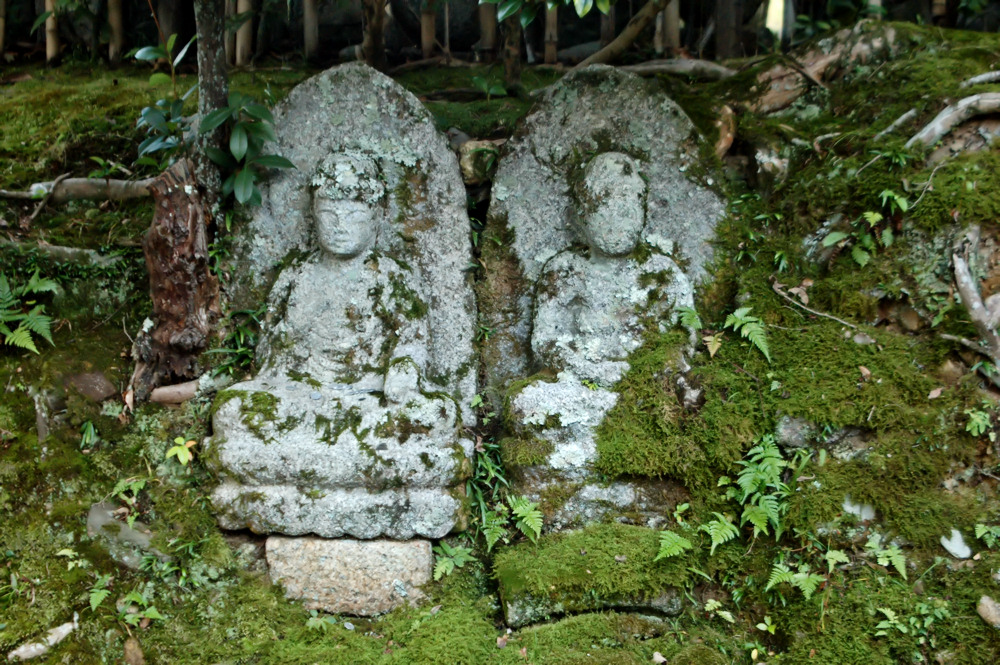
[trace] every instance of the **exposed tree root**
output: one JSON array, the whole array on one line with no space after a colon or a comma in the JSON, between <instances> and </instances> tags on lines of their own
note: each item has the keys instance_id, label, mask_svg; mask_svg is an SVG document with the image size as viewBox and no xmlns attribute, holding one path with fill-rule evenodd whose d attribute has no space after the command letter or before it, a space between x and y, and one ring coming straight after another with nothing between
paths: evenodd
<instances>
[{"instance_id":1,"label":"exposed tree root","mask_svg":"<svg viewBox=\"0 0 1000 665\"><path fill-rule=\"evenodd\" d=\"M972 77L964 81L960 84L960 88L965 88L980 84L1000 81L1000 71L994 71Z\"/></svg>"},{"instance_id":2,"label":"exposed tree root","mask_svg":"<svg viewBox=\"0 0 1000 665\"><path fill-rule=\"evenodd\" d=\"M659 74L669 74L689 76L696 79L713 81L726 79L735 75L736 71L713 62L696 59L677 58L673 59L652 60L634 65L622 66L618 68L642 76L649 76Z\"/></svg>"},{"instance_id":3,"label":"exposed tree root","mask_svg":"<svg viewBox=\"0 0 1000 665\"><path fill-rule=\"evenodd\" d=\"M1000 93L982 93L965 98L941 111L934 119L910 139L905 145L909 148L918 143L928 146L934 145L957 126L978 115L1000 112Z\"/></svg>"},{"instance_id":4,"label":"exposed tree root","mask_svg":"<svg viewBox=\"0 0 1000 665\"><path fill-rule=\"evenodd\" d=\"M44 198L44 202L61 203L73 200L90 199L121 200L151 196L150 187L154 181L154 177L137 181L110 179L84 178L70 178L66 176L61 176L53 181L33 184L28 191L16 191L0 190L0 198L31 200Z\"/></svg>"},{"instance_id":5,"label":"exposed tree root","mask_svg":"<svg viewBox=\"0 0 1000 665\"><path fill-rule=\"evenodd\" d=\"M984 303L978 286L970 270L968 257L971 252L975 252L979 238L979 227L973 227L968 231L963 239L957 243L952 257L955 282L961 300L980 337L978 342L943 334L942 338L957 342L978 353L987 357L995 367L1000 367L1000 335L997 334L996 327L1000 321L1000 298L992 297ZM986 375L993 384L1000 387L1000 376Z\"/></svg>"},{"instance_id":6,"label":"exposed tree root","mask_svg":"<svg viewBox=\"0 0 1000 665\"><path fill-rule=\"evenodd\" d=\"M630 46L646 27L652 24L656 16L671 2L677 0L649 0L629 21L618 36L602 49L579 63L574 69L579 69L594 64L603 64L613 61L619 56Z\"/></svg>"},{"instance_id":7,"label":"exposed tree root","mask_svg":"<svg viewBox=\"0 0 1000 665\"><path fill-rule=\"evenodd\" d=\"M878 140L898 129L900 126L916 117L917 113L916 109L910 109L894 121L887 127L875 135L873 139Z\"/></svg>"}]
</instances>

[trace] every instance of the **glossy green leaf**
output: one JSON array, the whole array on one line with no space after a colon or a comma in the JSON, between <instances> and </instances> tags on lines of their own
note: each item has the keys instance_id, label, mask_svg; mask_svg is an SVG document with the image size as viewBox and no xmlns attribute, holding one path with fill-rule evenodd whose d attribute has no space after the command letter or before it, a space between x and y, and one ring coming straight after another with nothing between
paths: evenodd
<instances>
[{"instance_id":1,"label":"glossy green leaf","mask_svg":"<svg viewBox=\"0 0 1000 665\"><path fill-rule=\"evenodd\" d=\"M247 151L248 145L248 138L246 130L242 124L237 124L233 129L230 139L229 145L232 156L238 161L242 160Z\"/></svg>"},{"instance_id":2,"label":"glossy green leaf","mask_svg":"<svg viewBox=\"0 0 1000 665\"><path fill-rule=\"evenodd\" d=\"M154 61L158 59L167 57L166 51L160 47L147 46L140 49L136 52L135 57L137 60L150 61Z\"/></svg>"},{"instance_id":3,"label":"glossy green leaf","mask_svg":"<svg viewBox=\"0 0 1000 665\"><path fill-rule=\"evenodd\" d=\"M207 146L204 151L211 161L220 166L227 169L234 169L237 167L237 163L229 153L223 150L213 146Z\"/></svg>"},{"instance_id":4,"label":"glossy green leaf","mask_svg":"<svg viewBox=\"0 0 1000 665\"><path fill-rule=\"evenodd\" d=\"M202 121L200 127L200 133L207 133L217 128L227 121L230 116L230 108L223 108L210 112Z\"/></svg>"},{"instance_id":5,"label":"glossy green leaf","mask_svg":"<svg viewBox=\"0 0 1000 665\"><path fill-rule=\"evenodd\" d=\"M254 164L267 168L296 168L292 162L286 158L278 155L269 154L267 155L262 155L253 160Z\"/></svg>"},{"instance_id":6,"label":"glossy green leaf","mask_svg":"<svg viewBox=\"0 0 1000 665\"><path fill-rule=\"evenodd\" d=\"M48 18L53 15L53 11L46 11L38 16L32 25L29 34L32 34L37 31L40 26L45 23Z\"/></svg>"},{"instance_id":7,"label":"glossy green leaf","mask_svg":"<svg viewBox=\"0 0 1000 665\"><path fill-rule=\"evenodd\" d=\"M163 72L155 72L150 76L149 83L154 86L161 85L172 85L173 81L169 75Z\"/></svg>"},{"instance_id":8,"label":"glossy green leaf","mask_svg":"<svg viewBox=\"0 0 1000 665\"><path fill-rule=\"evenodd\" d=\"M595 0L595 5L599 12L606 15L610 10L611 4L611 0Z\"/></svg>"},{"instance_id":9,"label":"glossy green leaf","mask_svg":"<svg viewBox=\"0 0 1000 665\"><path fill-rule=\"evenodd\" d=\"M273 115L264 105L253 103L245 105L244 110L249 116L262 121L273 124L274 120Z\"/></svg>"},{"instance_id":10,"label":"glossy green leaf","mask_svg":"<svg viewBox=\"0 0 1000 665\"><path fill-rule=\"evenodd\" d=\"M587 15L593 6L593 0L573 0L574 7L579 17L583 17Z\"/></svg>"},{"instance_id":11,"label":"glossy green leaf","mask_svg":"<svg viewBox=\"0 0 1000 665\"><path fill-rule=\"evenodd\" d=\"M522 28L526 28L535 18L539 9L540 4L533 2L523 6L520 16L520 23Z\"/></svg>"},{"instance_id":12,"label":"glossy green leaf","mask_svg":"<svg viewBox=\"0 0 1000 665\"><path fill-rule=\"evenodd\" d=\"M523 4L523 0L501 0L498 6L497 15L497 20L501 22L511 17L521 10Z\"/></svg>"},{"instance_id":13,"label":"glossy green leaf","mask_svg":"<svg viewBox=\"0 0 1000 665\"><path fill-rule=\"evenodd\" d=\"M179 54L174 58L173 62L173 66L176 68L183 59L193 43L197 40L197 34L189 40L189 41L183 48Z\"/></svg>"},{"instance_id":14,"label":"glossy green leaf","mask_svg":"<svg viewBox=\"0 0 1000 665\"><path fill-rule=\"evenodd\" d=\"M255 180L252 170L248 169L244 169L236 174L233 185L233 190L236 200L242 204L246 203L251 199L255 186Z\"/></svg>"}]
</instances>

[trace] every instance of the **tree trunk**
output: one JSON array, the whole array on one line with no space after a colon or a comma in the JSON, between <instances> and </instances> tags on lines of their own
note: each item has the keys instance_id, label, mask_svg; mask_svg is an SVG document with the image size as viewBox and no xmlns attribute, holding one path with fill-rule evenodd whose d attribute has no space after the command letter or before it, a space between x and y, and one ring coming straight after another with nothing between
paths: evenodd
<instances>
[{"instance_id":1,"label":"tree trunk","mask_svg":"<svg viewBox=\"0 0 1000 665\"><path fill-rule=\"evenodd\" d=\"M205 118L211 111L228 106L229 87L225 46L225 6L216 0L195 0L194 6L198 37L197 50L199 94L198 99L198 109L200 117ZM205 155L205 148L210 146L228 150L225 124L208 134L196 133L197 149L193 157L195 178L201 186L205 202L209 209L214 211L219 202L221 194L221 179L217 167Z\"/></svg>"},{"instance_id":2,"label":"tree trunk","mask_svg":"<svg viewBox=\"0 0 1000 665\"><path fill-rule=\"evenodd\" d=\"M603 64L614 60L626 50L642 32L668 4L679 2L679 0L649 0L630 20L617 38L601 50L579 63L574 69L579 69L592 64Z\"/></svg>"},{"instance_id":3,"label":"tree trunk","mask_svg":"<svg viewBox=\"0 0 1000 665\"><path fill-rule=\"evenodd\" d=\"M0 0L0 55L4 54L5 46L5 34L7 10L7 0Z\"/></svg>"},{"instance_id":4,"label":"tree trunk","mask_svg":"<svg viewBox=\"0 0 1000 665\"><path fill-rule=\"evenodd\" d=\"M316 55L318 50L319 32L317 0L303 0L303 20L304 58L308 61L313 59Z\"/></svg>"},{"instance_id":5,"label":"tree trunk","mask_svg":"<svg viewBox=\"0 0 1000 665\"><path fill-rule=\"evenodd\" d=\"M50 64L54 64L58 58L60 50L60 44L57 17L55 13L55 0L45 0L45 10L50 13L45 23L46 62Z\"/></svg>"},{"instance_id":6,"label":"tree trunk","mask_svg":"<svg viewBox=\"0 0 1000 665\"><path fill-rule=\"evenodd\" d=\"M143 240L153 306L154 325L137 336L133 349L136 365L128 388L136 401L144 401L157 386L197 377L197 357L209 344L209 336L219 317L219 284L209 269L206 207L199 194L190 161L180 160L158 178L152 187L155 204L153 221Z\"/></svg>"},{"instance_id":7,"label":"tree trunk","mask_svg":"<svg viewBox=\"0 0 1000 665\"><path fill-rule=\"evenodd\" d=\"M110 32L109 50L108 54L110 62L116 65L120 63L123 52L124 42L124 26L122 10L122 0L108 0L108 21Z\"/></svg>"},{"instance_id":8,"label":"tree trunk","mask_svg":"<svg viewBox=\"0 0 1000 665\"><path fill-rule=\"evenodd\" d=\"M253 19L251 18L243 23L236 32L235 65L238 67L243 67L249 65L252 53L253 29ZM252 0L237 0L237 16L252 11Z\"/></svg>"},{"instance_id":9,"label":"tree trunk","mask_svg":"<svg viewBox=\"0 0 1000 665\"><path fill-rule=\"evenodd\" d=\"M716 59L726 59L741 56L741 35L743 0L716 0Z\"/></svg>"},{"instance_id":10,"label":"tree trunk","mask_svg":"<svg viewBox=\"0 0 1000 665\"><path fill-rule=\"evenodd\" d=\"M661 14L664 18L664 34L665 48L674 52L678 51L681 45L680 26L680 0L669 2Z\"/></svg>"},{"instance_id":11,"label":"tree trunk","mask_svg":"<svg viewBox=\"0 0 1000 665\"><path fill-rule=\"evenodd\" d=\"M421 7L420 21L421 35L421 49L423 59L428 59L432 56L434 49L436 25L435 4L434 0L423 0Z\"/></svg>"},{"instance_id":12,"label":"tree trunk","mask_svg":"<svg viewBox=\"0 0 1000 665\"><path fill-rule=\"evenodd\" d=\"M554 64L557 62L558 46L558 7L553 7L547 10L545 16L544 43L544 64Z\"/></svg>"},{"instance_id":13,"label":"tree trunk","mask_svg":"<svg viewBox=\"0 0 1000 665\"><path fill-rule=\"evenodd\" d=\"M496 5L491 3L481 3L479 7L480 43L480 51L483 55L483 59L487 61L491 61L495 58L497 31L497 22Z\"/></svg>"},{"instance_id":14,"label":"tree trunk","mask_svg":"<svg viewBox=\"0 0 1000 665\"><path fill-rule=\"evenodd\" d=\"M383 72L386 68L385 39L385 0L362 0L362 6L364 17L364 33L361 47L362 57L367 64Z\"/></svg>"},{"instance_id":15,"label":"tree trunk","mask_svg":"<svg viewBox=\"0 0 1000 665\"><path fill-rule=\"evenodd\" d=\"M174 0L159 0L157 4L156 17L164 39L168 39L171 35L179 33L179 21L177 15L177 7L178 3Z\"/></svg>"},{"instance_id":16,"label":"tree trunk","mask_svg":"<svg viewBox=\"0 0 1000 665\"><path fill-rule=\"evenodd\" d=\"M224 39L224 45L226 61L228 65L233 65L235 58L235 32L226 28ZM227 22L235 17L236 11L236 0L225 0L225 19Z\"/></svg>"},{"instance_id":17,"label":"tree trunk","mask_svg":"<svg viewBox=\"0 0 1000 665\"><path fill-rule=\"evenodd\" d=\"M609 8L607 14L602 14L600 18L600 41L602 48L611 43L615 37L615 7L612 3Z\"/></svg>"},{"instance_id":18,"label":"tree trunk","mask_svg":"<svg viewBox=\"0 0 1000 665\"><path fill-rule=\"evenodd\" d=\"M522 67L521 54L522 28L520 22L520 12L504 20L501 25L503 56L504 78L505 84L509 91L521 85L521 73Z\"/></svg>"}]
</instances>

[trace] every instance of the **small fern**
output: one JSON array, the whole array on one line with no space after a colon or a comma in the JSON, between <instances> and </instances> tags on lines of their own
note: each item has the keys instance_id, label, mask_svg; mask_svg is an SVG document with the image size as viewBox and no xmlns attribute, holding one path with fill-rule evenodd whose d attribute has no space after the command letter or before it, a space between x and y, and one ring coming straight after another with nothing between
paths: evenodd
<instances>
[{"instance_id":1,"label":"small fern","mask_svg":"<svg viewBox=\"0 0 1000 665\"><path fill-rule=\"evenodd\" d=\"M714 554L715 549L720 545L725 543L734 538L738 535L738 530L729 517L717 512L712 512L716 518L702 525L698 528L708 534L711 540L711 545L710 554Z\"/></svg>"},{"instance_id":2,"label":"small fern","mask_svg":"<svg viewBox=\"0 0 1000 665\"><path fill-rule=\"evenodd\" d=\"M780 584L786 583L800 590L803 594L806 600L810 599L817 589L827 579L822 575L811 572L809 565L805 563L799 564L794 572L790 567L782 563L775 563L764 591L769 591Z\"/></svg>"},{"instance_id":3,"label":"small fern","mask_svg":"<svg viewBox=\"0 0 1000 665\"><path fill-rule=\"evenodd\" d=\"M543 514L538 508L538 503L530 501L525 497L510 497L508 501L513 515L515 527L534 543L536 543L541 531L543 524Z\"/></svg>"},{"instance_id":4,"label":"small fern","mask_svg":"<svg viewBox=\"0 0 1000 665\"><path fill-rule=\"evenodd\" d=\"M12 286L6 276L0 272L0 334L5 345L27 350L37 354L38 350L33 336L37 336L53 344L51 333L52 318L44 313L44 306L27 299L28 295L55 292L59 285L53 280L41 278L37 270L24 286Z\"/></svg>"},{"instance_id":5,"label":"small fern","mask_svg":"<svg viewBox=\"0 0 1000 665\"><path fill-rule=\"evenodd\" d=\"M654 561L679 555L693 548L691 541L671 531L668 530L661 532L660 537L659 550Z\"/></svg>"},{"instance_id":6,"label":"small fern","mask_svg":"<svg viewBox=\"0 0 1000 665\"><path fill-rule=\"evenodd\" d=\"M500 505L500 510L487 510L484 515L482 524L480 528L487 545L487 552L490 552L497 542L502 541L508 544L510 535L508 530L509 520L506 513L506 506Z\"/></svg>"},{"instance_id":7,"label":"small fern","mask_svg":"<svg viewBox=\"0 0 1000 665\"><path fill-rule=\"evenodd\" d=\"M875 533L870 536L865 546L865 550L875 557L878 565L888 567L890 564L906 581L907 575L905 566L906 562L905 556L897 545L882 546L882 535Z\"/></svg>"},{"instance_id":8,"label":"small fern","mask_svg":"<svg viewBox=\"0 0 1000 665\"><path fill-rule=\"evenodd\" d=\"M749 340L766 358L771 363L771 358L765 330L761 319L750 315L751 307L742 307L726 317L724 327L740 333L742 337Z\"/></svg>"},{"instance_id":9,"label":"small fern","mask_svg":"<svg viewBox=\"0 0 1000 665\"><path fill-rule=\"evenodd\" d=\"M976 538L983 540L984 544L990 549L994 549L1000 537L1000 526L993 526L982 524L975 524L975 534Z\"/></svg>"},{"instance_id":10,"label":"small fern","mask_svg":"<svg viewBox=\"0 0 1000 665\"><path fill-rule=\"evenodd\" d=\"M443 577L451 574L457 568L461 568L467 563L475 560L471 548L459 546L453 547L443 541L439 545L434 547L433 550L436 556L436 561L433 573L434 581L440 580Z\"/></svg>"},{"instance_id":11,"label":"small fern","mask_svg":"<svg viewBox=\"0 0 1000 665\"><path fill-rule=\"evenodd\" d=\"M687 306L678 308L679 319L681 324L685 327L695 330L695 331L700 330L704 327L699 315L695 309Z\"/></svg>"}]
</instances>

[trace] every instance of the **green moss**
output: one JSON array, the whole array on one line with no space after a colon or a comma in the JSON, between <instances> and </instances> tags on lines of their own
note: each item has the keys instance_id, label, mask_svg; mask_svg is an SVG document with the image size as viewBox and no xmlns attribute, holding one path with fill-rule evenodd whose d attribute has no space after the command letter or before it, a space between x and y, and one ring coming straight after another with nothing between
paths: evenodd
<instances>
[{"instance_id":1,"label":"green moss","mask_svg":"<svg viewBox=\"0 0 1000 665\"><path fill-rule=\"evenodd\" d=\"M543 464L554 449L552 442L536 437L505 437L499 442L501 459L505 467L509 469L515 469L521 467L528 467Z\"/></svg>"},{"instance_id":2,"label":"green moss","mask_svg":"<svg viewBox=\"0 0 1000 665\"><path fill-rule=\"evenodd\" d=\"M619 524L599 524L589 526L580 531L544 535L536 546L527 542L502 550L494 559L494 572L499 582L501 599L506 603L518 598L542 598L561 603L567 612L599 607L603 601L630 598L652 598L684 584L689 575L683 558L668 559L653 563L653 559L658 549L658 533L654 530Z\"/></svg>"}]
</instances>

